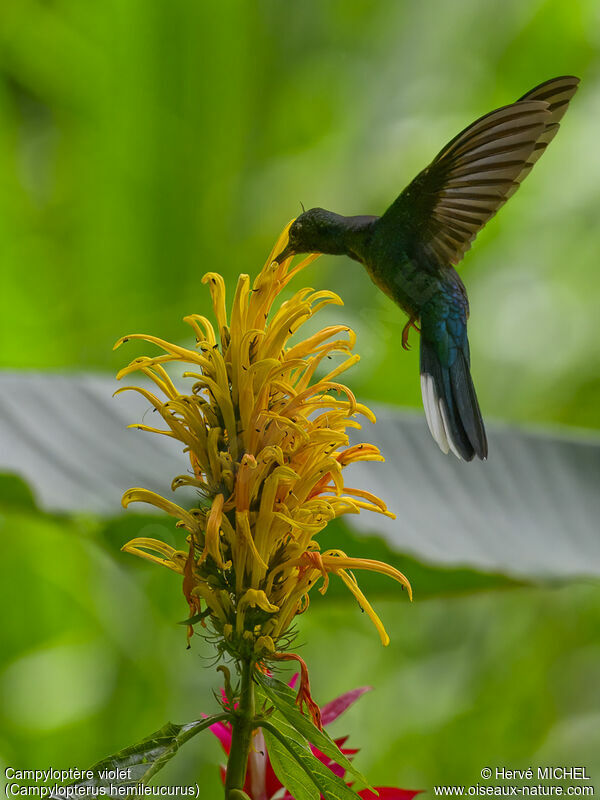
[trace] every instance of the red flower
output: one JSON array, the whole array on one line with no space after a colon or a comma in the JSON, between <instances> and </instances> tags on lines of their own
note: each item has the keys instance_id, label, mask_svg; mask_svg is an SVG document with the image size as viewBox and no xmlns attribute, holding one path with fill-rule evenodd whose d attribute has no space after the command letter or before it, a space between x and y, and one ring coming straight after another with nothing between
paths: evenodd
<instances>
[{"instance_id":1,"label":"red flower","mask_svg":"<svg viewBox=\"0 0 600 800\"><path fill-rule=\"evenodd\" d=\"M261 730L255 733L253 741L253 752L249 754L247 773L244 790L253 800L271 800L283 787L273 770L266 748ZM362 695L371 687L362 687L343 694L321 708L321 721L324 727L334 721ZM358 792L358 796L363 800L412 800L421 790L411 790L389 787L375 787L378 795L367 789ZM209 728L219 740L226 755L231 751L231 724L219 722ZM346 770L311 745L312 753L335 774L342 778ZM348 737L341 737L334 741L345 756L351 759L359 750L344 747ZM281 800L294 800L293 796L286 791L284 795L280 795ZM221 779L225 782L226 768L221 766ZM289 685L294 686L298 677L296 674Z\"/></svg>"}]
</instances>

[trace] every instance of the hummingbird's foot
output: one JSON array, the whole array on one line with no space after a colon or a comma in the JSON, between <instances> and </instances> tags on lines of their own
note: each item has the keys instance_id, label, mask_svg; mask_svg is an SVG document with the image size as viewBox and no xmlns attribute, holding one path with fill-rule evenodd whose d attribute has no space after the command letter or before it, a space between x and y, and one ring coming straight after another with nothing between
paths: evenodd
<instances>
[{"instance_id":1,"label":"hummingbird's foot","mask_svg":"<svg viewBox=\"0 0 600 800\"><path fill-rule=\"evenodd\" d=\"M420 333L420 327L416 325L415 320L416 318L411 317L406 324L402 332L402 348L408 351L411 347L408 341L408 339L411 326Z\"/></svg>"}]
</instances>

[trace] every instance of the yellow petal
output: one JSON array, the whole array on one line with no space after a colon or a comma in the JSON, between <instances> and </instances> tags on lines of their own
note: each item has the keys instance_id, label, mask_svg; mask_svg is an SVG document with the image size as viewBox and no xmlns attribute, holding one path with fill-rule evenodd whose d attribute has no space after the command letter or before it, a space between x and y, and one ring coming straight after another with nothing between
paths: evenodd
<instances>
[{"instance_id":1,"label":"yellow petal","mask_svg":"<svg viewBox=\"0 0 600 800\"><path fill-rule=\"evenodd\" d=\"M130 503L135 502L143 502L152 505L181 520L190 530L194 530L198 527L196 522L191 514L176 504L149 490L141 488L132 488L124 493L121 501L124 508L127 508Z\"/></svg>"},{"instance_id":2,"label":"yellow petal","mask_svg":"<svg viewBox=\"0 0 600 800\"><path fill-rule=\"evenodd\" d=\"M258 607L265 611L272 613L279 611L279 607L270 603L264 591L251 588L247 590L239 602L238 607L242 609L248 606Z\"/></svg>"},{"instance_id":3,"label":"yellow petal","mask_svg":"<svg viewBox=\"0 0 600 800\"><path fill-rule=\"evenodd\" d=\"M322 557L326 568L332 571L337 571L339 568L348 570L361 569L380 573L392 578L403 585L407 590L410 600L412 600L412 588L410 583L404 574L387 563L369 559L355 558L348 557L344 554L340 556L334 554L340 551L326 551Z\"/></svg>"},{"instance_id":4,"label":"yellow petal","mask_svg":"<svg viewBox=\"0 0 600 800\"><path fill-rule=\"evenodd\" d=\"M168 568L180 574L183 574L183 565L185 562L186 554L173 548L165 543L151 538L135 538L123 546L121 550L138 556ZM147 550L156 552L162 555L162 558Z\"/></svg>"},{"instance_id":5,"label":"yellow petal","mask_svg":"<svg viewBox=\"0 0 600 800\"><path fill-rule=\"evenodd\" d=\"M389 637L380 619L358 586L344 570L340 569L337 573L357 599L361 608L366 612L376 628L380 636L383 646L388 646L390 641Z\"/></svg>"}]
</instances>

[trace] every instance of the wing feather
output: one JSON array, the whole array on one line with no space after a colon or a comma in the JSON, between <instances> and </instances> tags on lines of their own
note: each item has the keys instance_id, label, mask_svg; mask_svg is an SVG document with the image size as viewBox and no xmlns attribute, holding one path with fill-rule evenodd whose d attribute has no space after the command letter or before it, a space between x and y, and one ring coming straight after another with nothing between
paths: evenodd
<instances>
[{"instance_id":1,"label":"wing feather","mask_svg":"<svg viewBox=\"0 0 600 800\"><path fill-rule=\"evenodd\" d=\"M491 112L475 121L456 136L443 148L430 165L413 180L381 218L382 224L401 224L406 233L409 255L421 254L442 264L458 264L478 233L517 189L556 134L559 124L580 81L571 75L548 80L536 87L514 103Z\"/></svg>"}]
</instances>

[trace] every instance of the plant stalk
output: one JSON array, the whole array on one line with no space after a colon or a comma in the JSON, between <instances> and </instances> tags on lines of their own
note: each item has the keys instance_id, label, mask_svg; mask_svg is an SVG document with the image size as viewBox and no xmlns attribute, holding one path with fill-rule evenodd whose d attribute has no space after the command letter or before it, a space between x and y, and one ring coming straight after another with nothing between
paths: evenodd
<instances>
[{"instance_id":1,"label":"plant stalk","mask_svg":"<svg viewBox=\"0 0 600 800\"><path fill-rule=\"evenodd\" d=\"M235 712L232 723L232 739L226 774L225 793L226 800L240 800L247 796L243 791L253 731L256 725L255 716L255 695L252 677L254 665L252 660L242 662L241 677L241 688L238 708Z\"/></svg>"}]
</instances>

